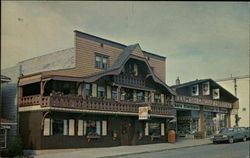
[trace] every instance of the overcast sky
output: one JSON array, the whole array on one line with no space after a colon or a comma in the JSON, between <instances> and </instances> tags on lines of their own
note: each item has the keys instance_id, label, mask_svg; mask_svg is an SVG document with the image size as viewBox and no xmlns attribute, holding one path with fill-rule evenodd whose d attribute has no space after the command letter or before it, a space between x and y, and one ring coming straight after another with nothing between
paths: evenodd
<instances>
[{"instance_id":1,"label":"overcast sky","mask_svg":"<svg viewBox=\"0 0 250 158\"><path fill-rule=\"evenodd\" d=\"M237 2L159 2L71 2L64 1L60 2L43 1L41 2L13 2L1 1L2 5L1 16L2 31L1 34L1 64L2 68L13 66L20 61L70 47L74 47L74 30L78 30L104 38L128 45L138 42L143 50L158 54L166 57L166 82L170 85L174 84L177 76L184 82L197 79L210 78L216 79L225 77L249 74L249 4L246 2L235 3Z\"/></svg>"}]
</instances>

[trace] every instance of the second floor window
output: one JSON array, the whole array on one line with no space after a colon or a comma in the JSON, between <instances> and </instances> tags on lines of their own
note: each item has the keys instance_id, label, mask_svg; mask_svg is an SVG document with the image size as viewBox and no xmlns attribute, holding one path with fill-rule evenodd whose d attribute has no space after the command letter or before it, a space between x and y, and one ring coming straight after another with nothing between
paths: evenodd
<instances>
[{"instance_id":1,"label":"second floor window","mask_svg":"<svg viewBox=\"0 0 250 158\"><path fill-rule=\"evenodd\" d=\"M112 87L112 99L115 99L113 100L117 99L117 88L116 87Z\"/></svg>"},{"instance_id":2,"label":"second floor window","mask_svg":"<svg viewBox=\"0 0 250 158\"><path fill-rule=\"evenodd\" d=\"M91 96L91 84L86 84L84 85L85 91L86 96Z\"/></svg>"},{"instance_id":3,"label":"second floor window","mask_svg":"<svg viewBox=\"0 0 250 158\"><path fill-rule=\"evenodd\" d=\"M144 100L144 93L141 91L136 93L137 101L139 102L143 102Z\"/></svg>"},{"instance_id":4,"label":"second floor window","mask_svg":"<svg viewBox=\"0 0 250 158\"><path fill-rule=\"evenodd\" d=\"M102 86L98 86L97 96L100 97L104 97L105 95L105 88Z\"/></svg>"},{"instance_id":5,"label":"second floor window","mask_svg":"<svg viewBox=\"0 0 250 158\"><path fill-rule=\"evenodd\" d=\"M108 57L100 54L97 54L95 57L95 66L96 68L107 69L108 67Z\"/></svg>"}]
</instances>

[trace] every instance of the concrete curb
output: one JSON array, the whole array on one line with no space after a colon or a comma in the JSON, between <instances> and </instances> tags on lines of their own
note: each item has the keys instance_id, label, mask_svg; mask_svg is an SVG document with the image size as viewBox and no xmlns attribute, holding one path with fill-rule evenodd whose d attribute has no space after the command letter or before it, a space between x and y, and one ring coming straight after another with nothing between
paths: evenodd
<instances>
[{"instance_id":1,"label":"concrete curb","mask_svg":"<svg viewBox=\"0 0 250 158\"><path fill-rule=\"evenodd\" d=\"M100 158L109 158L122 157L124 156L135 155L149 153L160 152L170 150L182 149L187 148L197 147L198 146L211 145L211 143L207 143L205 144L201 144L189 146L177 147L173 148L169 148L154 150L149 151L137 152L125 154L115 155L109 156L97 157Z\"/></svg>"}]
</instances>

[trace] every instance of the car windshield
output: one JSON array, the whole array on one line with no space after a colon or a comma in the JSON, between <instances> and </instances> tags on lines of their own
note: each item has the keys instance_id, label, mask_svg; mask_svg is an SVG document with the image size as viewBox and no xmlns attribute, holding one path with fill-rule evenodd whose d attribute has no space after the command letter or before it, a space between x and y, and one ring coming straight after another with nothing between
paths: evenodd
<instances>
[{"instance_id":1,"label":"car windshield","mask_svg":"<svg viewBox=\"0 0 250 158\"><path fill-rule=\"evenodd\" d=\"M221 129L219 133L226 133L234 131L232 130L234 129L226 128L225 129Z\"/></svg>"}]
</instances>

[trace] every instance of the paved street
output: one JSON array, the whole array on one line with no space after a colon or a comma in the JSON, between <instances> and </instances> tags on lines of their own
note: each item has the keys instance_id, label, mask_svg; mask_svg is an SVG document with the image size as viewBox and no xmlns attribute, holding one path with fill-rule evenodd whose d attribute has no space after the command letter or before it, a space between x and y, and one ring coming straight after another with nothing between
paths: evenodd
<instances>
[{"instance_id":1,"label":"paved street","mask_svg":"<svg viewBox=\"0 0 250 158\"><path fill-rule=\"evenodd\" d=\"M125 156L120 156L123 158L173 158L182 158L180 157L187 158L237 158L249 158L249 141L245 142L239 142L232 144L210 144L201 146L193 147L183 148L172 150L167 150L159 152L153 152L141 154L137 154Z\"/></svg>"}]
</instances>

